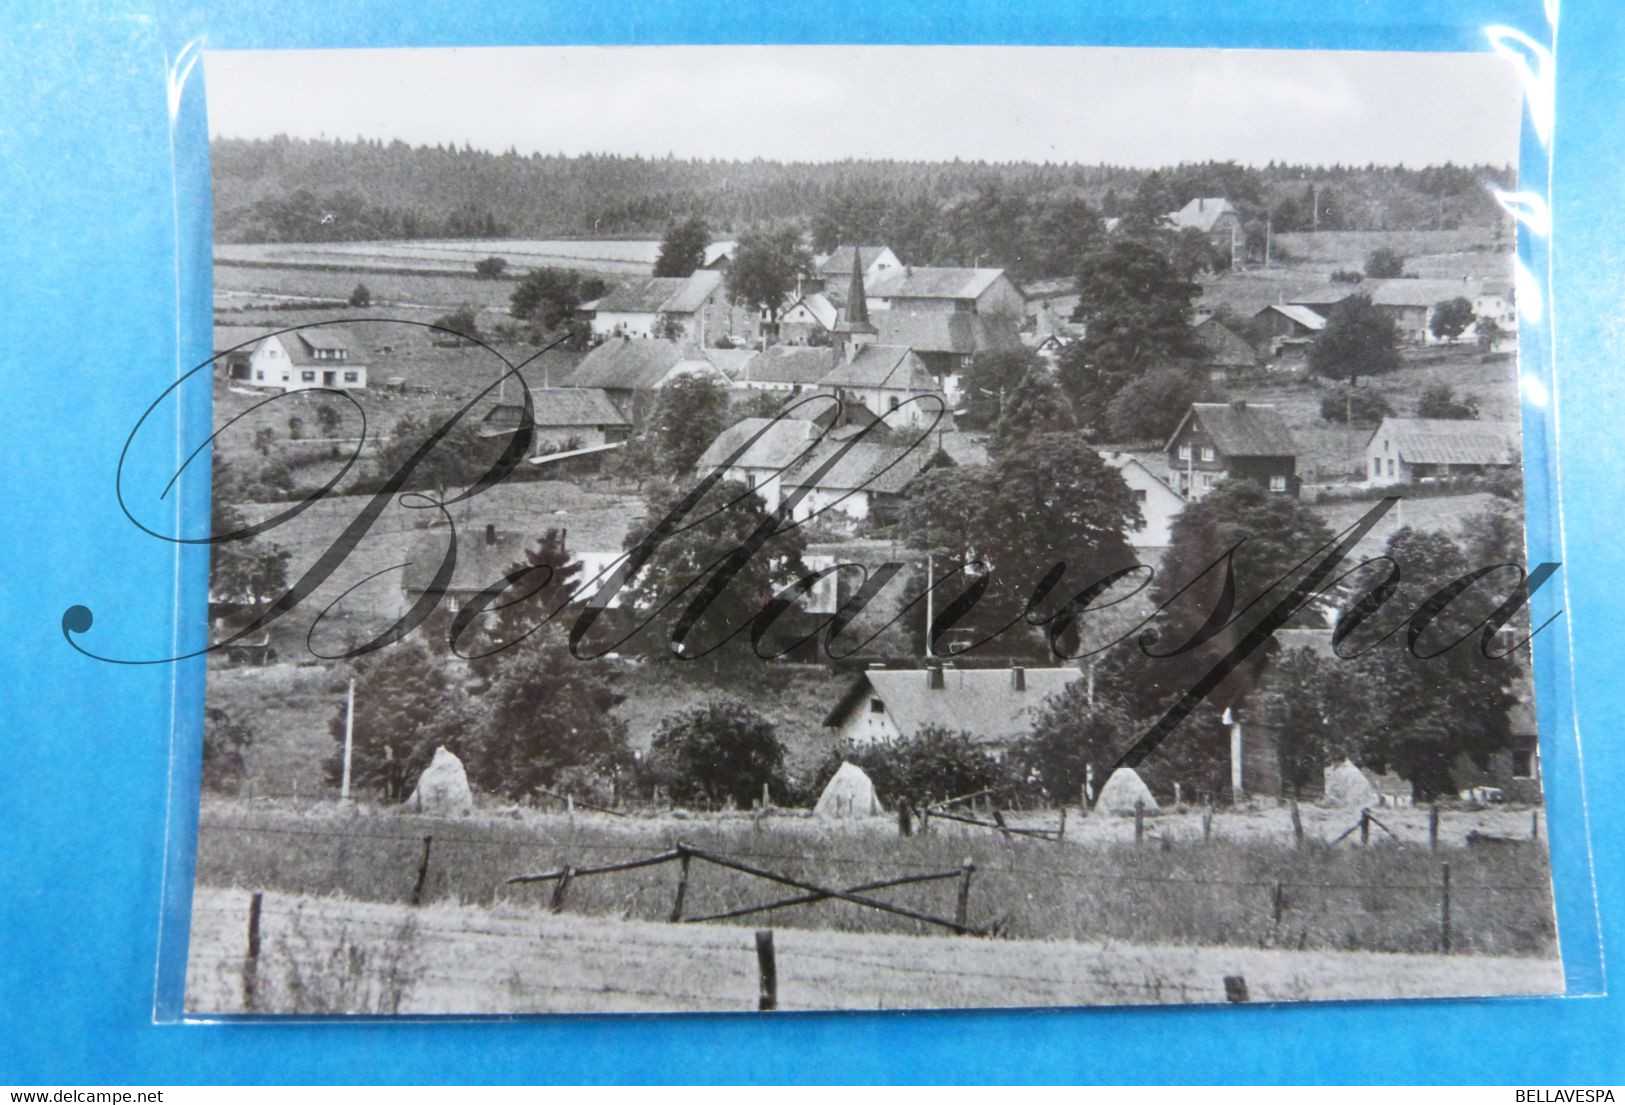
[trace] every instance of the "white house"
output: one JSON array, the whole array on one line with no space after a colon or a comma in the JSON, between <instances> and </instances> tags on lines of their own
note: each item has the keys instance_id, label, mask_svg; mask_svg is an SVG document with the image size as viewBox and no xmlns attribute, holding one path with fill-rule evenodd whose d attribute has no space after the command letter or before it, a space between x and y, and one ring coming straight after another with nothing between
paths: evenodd
<instances>
[{"instance_id":1,"label":"white house","mask_svg":"<svg viewBox=\"0 0 1625 1105\"><path fill-rule=\"evenodd\" d=\"M670 338L706 345L706 312L719 300L723 281L722 271L701 269L686 277L635 277L623 279L616 287L599 299L581 305L578 312L590 322L593 337Z\"/></svg>"},{"instance_id":2,"label":"white house","mask_svg":"<svg viewBox=\"0 0 1625 1105\"><path fill-rule=\"evenodd\" d=\"M1127 535L1130 545L1142 549L1159 549L1171 546L1171 522L1187 505L1184 497L1167 482L1156 474L1148 464L1130 453L1100 449L1099 454L1105 463L1116 470L1128 486L1142 514L1142 524Z\"/></svg>"},{"instance_id":3,"label":"white house","mask_svg":"<svg viewBox=\"0 0 1625 1105\"><path fill-rule=\"evenodd\" d=\"M911 483L922 474L934 468L955 466L953 460L932 441L857 441L846 448L851 431L833 431L814 444L803 461L781 477L782 496L801 489L803 496L791 507L792 518L801 523L815 516L829 522L876 520L885 524L900 518Z\"/></svg>"},{"instance_id":4,"label":"white house","mask_svg":"<svg viewBox=\"0 0 1625 1105\"><path fill-rule=\"evenodd\" d=\"M1518 423L1469 420L1415 419L1387 417L1374 430L1366 448L1365 471L1369 484L1384 485L1516 469L1520 462L1521 427Z\"/></svg>"},{"instance_id":5,"label":"white house","mask_svg":"<svg viewBox=\"0 0 1625 1105\"><path fill-rule=\"evenodd\" d=\"M973 669L933 666L921 669L870 669L858 674L824 719L825 726L835 730L840 744L858 746L890 742L916 735L921 729L934 728L966 732L993 754L1001 756L1009 745L1029 734L1044 703L1082 676L1078 668L995 668Z\"/></svg>"},{"instance_id":6,"label":"white house","mask_svg":"<svg viewBox=\"0 0 1625 1105\"><path fill-rule=\"evenodd\" d=\"M722 466L724 478L744 483L760 496L770 511L777 511L781 500L781 478L807 456L819 439L821 430L814 422L792 418L774 419L755 417L744 419L724 430L707 448L696 463L696 474L702 478Z\"/></svg>"},{"instance_id":7,"label":"white house","mask_svg":"<svg viewBox=\"0 0 1625 1105\"><path fill-rule=\"evenodd\" d=\"M290 391L318 388L358 390L367 387L367 366L356 357L359 347L351 333L339 327L312 327L264 338L254 350L248 361L246 381L254 385Z\"/></svg>"},{"instance_id":8,"label":"white house","mask_svg":"<svg viewBox=\"0 0 1625 1105\"><path fill-rule=\"evenodd\" d=\"M820 290L838 304L843 304L853 275L856 257L861 257L863 266L862 275L867 283L887 272L902 268L902 263L889 247L883 245L839 246L834 252L817 260L814 279L807 290Z\"/></svg>"}]
</instances>

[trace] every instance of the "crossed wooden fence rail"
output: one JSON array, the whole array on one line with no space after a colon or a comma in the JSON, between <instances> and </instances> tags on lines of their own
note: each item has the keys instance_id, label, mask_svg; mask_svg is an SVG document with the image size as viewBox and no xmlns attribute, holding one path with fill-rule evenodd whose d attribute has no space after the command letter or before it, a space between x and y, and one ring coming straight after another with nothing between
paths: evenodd
<instances>
[{"instance_id":1,"label":"crossed wooden fence rail","mask_svg":"<svg viewBox=\"0 0 1625 1105\"><path fill-rule=\"evenodd\" d=\"M829 887L757 866L680 842L671 850L633 860L591 867L566 866L558 870L512 876L504 881L509 885L555 882L549 908L553 913L563 910L571 883L576 878L614 873L670 863L680 865L673 906L668 919L672 923L697 923L733 919L778 909L830 900L842 901L945 928L960 935L989 935L990 929L971 925L968 920L970 883L977 866L969 858L957 869L873 880L844 888ZM798 895L724 911L700 915L684 915L691 861L698 860L801 891ZM954 919L932 915L868 896L871 891L952 879L959 880Z\"/></svg>"}]
</instances>

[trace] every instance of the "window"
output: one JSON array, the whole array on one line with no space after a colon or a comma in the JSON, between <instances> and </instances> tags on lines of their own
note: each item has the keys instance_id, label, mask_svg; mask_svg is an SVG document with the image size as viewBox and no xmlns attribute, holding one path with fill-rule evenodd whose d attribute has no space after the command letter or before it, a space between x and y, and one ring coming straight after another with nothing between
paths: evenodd
<instances>
[{"instance_id":1,"label":"window","mask_svg":"<svg viewBox=\"0 0 1625 1105\"><path fill-rule=\"evenodd\" d=\"M315 372L311 370L306 370L301 372L301 378L302 382L311 383L315 381Z\"/></svg>"},{"instance_id":2,"label":"window","mask_svg":"<svg viewBox=\"0 0 1625 1105\"><path fill-rule=\"evenodd\" d=\"M757 475L753 472L748 472L746 475L746 482L749 489L755 490L757 485Z\"/></svg>"},{"instance_id":3,"label":"window","mask_svg":"<svg viewBox=\"0 0 1625 1105\"><path fill-rule=\"evenodd\" d=\"M870 714L881 714L885 712L885 707L882 699L876 697L872 697L869 704Z\"/></svg>"},{"instance_id":4,"label":"window","mask_svg":"<svg viewBox=\"0 0 1625 1105\"><path fill-rule=\"evenodd\" d=\"M1190 444L1181 444L1178 448L1178 459L1186 461L1192 459L1192 450Z\"/></svg>"},{"instance_id":5,"label":"window","mask_svg":"<svg viewBox=\"0 0 1625 1105\"><path fill-rule=\"evenodd\" d=\"M357 383L359 380L359 373L356 371L346 371L344 374L344 381L347 383Z\"/></svg>"},{"instance_id":6,"label":"window","mask_svg":"<svg viewBox=\"0 0 1625 1105\"><path fill-rule=\"evenodd\" d=\"M1133 495L1137 503L1145 503L1147 500L1147 491L1144 489L1133 489Z\"/></svg>"},{"instance_id":7,"label":"window","mask_svg":"<svg viewBox=\"0 0 1625 1105\"><path fill-rule=\"evenodd\" d=\"M1390 477L1395 475L1395 461L1391 457L1387 462L1387 473Z\"/></svg>"},{"instance_id":8,"label":"window","mask_svg":"<svg viewBox=\"0 0 1625 1105\"><path fill-rule=\"evenodd\" d=\"M274 345L268 349L268 356L271 358L276 358L280 355L278 350Z\"/></svg>"},{"instance_id":9,"label":"window","mask_svg":"<svg viewBox=\"0 0 1625 1105\"><path fill-rule=\"evenodd\" d=\"M1275 475L1270 477L1269 484L1270 491L1275 492L1283 492L1287 490L1287 478L1283 475Z\"/></svg>"},{"instance_id":10,"label":"window","mask_svg":"<svg viewBox=\"0 0 1625 1105\"><path fill-rule=\"evenodd\" d=\"M889 400L888 406L890 411L894 411L898 409L900 404L898 397L892 396Z\"/></svg>"},{"instance_id":11,"label":"window","mask_svg":"<svg viewBox=\"0 0 1625 1105\"><path fill-rule=\"evenodd\" d=\"M1382 462L1380 458L1373 458L1372 463L1372 476L1380 477L1382 473Z\"/></svg>"},{"instance_id":12,"label":"window","mask_svg":"<svg viewBox=\"0 0 1625 1105\"><path fill-rule=\"evenodd\" d=\"M288 383L291 378L291 373L285 370L282 374L281 379L283 383Z\"/></svg>"},{"instance_id":13,"label":"window","mask_svg":"<svg viewBox=\"0 0 1625 1105\"><path fill-rule=\"evenodd\" d=\"M1382 450L1385 454L1390 451L1389 446L1389 441L1384 438Z\"/></svg>"},{"instance_id":14,"label":"window","mask_svg":"<svg viewBox=\"0 0 1625 1105\"><path fill-rule=\"evenodd\" d=\"M263 381L265 378L265 374L263 370L256 370L255 375L255 379L258 381Z\"/></svg>"},{"instance_id":15,"label":"window","mask_svg":"<svg viewBox=\"0 0 1625 1105\"><path fill-rule=\"evenodd\" d=\"M1210 489L1216 485L1217 477L1214 473L1208 472L1203 472L1200 476L1200 485L1205 489Z\"/></svg>"},{"instance_id":16,"label":"window","mask_svg":"<svg viewBox=\"0 0 1625 1105\"><path fill-rule=\"evenodd\" d=\"M1536 749L1533 743L1520 743L1512 749L1511 764L1511 773L1514 778L1525 779L1532 779L1535 775L1535 763Z\"/></svg>"},{"instance_id":17,"label":"window","mask_svg":"<svg viewBox=\"0 0 1625 1105\"><path fill-rule=\"evenodd\" d=\"M1216 458L1216 454L1213 446L1203 446L1201 449L1201 459L1205 462L1213 462Z\"/></svg>"}]
</instances>

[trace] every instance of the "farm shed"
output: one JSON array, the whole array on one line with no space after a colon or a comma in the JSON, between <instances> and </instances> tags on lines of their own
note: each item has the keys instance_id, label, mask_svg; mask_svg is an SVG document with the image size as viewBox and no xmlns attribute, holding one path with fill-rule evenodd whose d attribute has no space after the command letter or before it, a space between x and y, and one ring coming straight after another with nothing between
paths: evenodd
<instances>
[{"instance_id":1,"label":"farm shed","mask_svg":"<svg viewBox=\"0 0 1625 1105\"><path fill-rule=\"evenodd\" d=\"M1366 446L1365 469L1367 481L1376 486L1512 470L1519 465L1521 428L1518 423L1468 420L1386 418L1375 429Z\"/></svg>"},{"instance_id":2,"label":"farm shed","mask_svg":"<svg viewBox=\"0 0 1625 1105\"><path fill-rule=\"evenodd\" d=\"M865 745L912 737L925 727L967 732L992 754L1002 757L1010 744L1028 735L1043 703L1082 676L1078 668L948 668L932 666L918 669L870 669L858 674L825 718L824 726L835 729L841 744Z\"/></svg>"},{"instance_id":3,"label":"farm shed","mask_svg":"<svg viewBox=\"0 0 1625 1105\"><path fill-rule=\"evenodd\" d=\"M1272 492L1298 496L1300 481L1296 471L1297 444L1280 413L1273 406L1236 401L1229 403L1193 403L1168 440L1165 450L1177 490L1191 499L1202 497L1225 478L1250 480Z\"/></svg>"}]
</instances>

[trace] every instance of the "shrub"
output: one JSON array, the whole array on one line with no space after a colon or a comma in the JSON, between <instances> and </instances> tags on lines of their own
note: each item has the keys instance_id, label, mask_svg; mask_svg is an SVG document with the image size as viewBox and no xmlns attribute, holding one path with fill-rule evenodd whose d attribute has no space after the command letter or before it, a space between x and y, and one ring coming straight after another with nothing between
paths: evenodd
<instances>
[{"instance_id":1,"label":"shrub","mask_svg":"<svg viewBox=\"0 0 1625 1105\"><path fill-rule=\"evenodd\" d=\"M363 308L371 306L372 299L370 291L364 283L358 283L350 293L347 303L349 307Z\"/></svg>"},{"instance_id":2,"label":"shrub","mask_svg":"<svg viewBox=\"0 0 1625 1105\"><path fill-rule=\"evenodd\" d=\"M1458 399L1448 384L1438 384L1425 389L1419 398L1416 410L1417 418L1453 420L1470 420L1479 418L1479 409L1475 398L1467 394Z\"/></svg>"},{"instance_id":3,"label":"shrub","mask_svg":"<svg viewBox=\"0 0 1625 1105\"><path fill-rule=\"evenodd\" d=\"M870 777L882 802L890 805L905 797L916 805L1005 786L1012 781L1009 772L968 733L927 726L911 737L832 752L818 770L814 792L819 792L845 760L863 769Z\"/></svg>"},{"instance_id":4,"label":"shrub","mask_svg":"<svg viewBox=\"0 0 1625 1105\"><path fill-rule=\"evenodd\" d=\"M1390 403L1380 394L1366 389L1354 388L1340 388L1321 399L1320 416L1323 421L1357 425L1375 425L1384 418L1395 413Z\"/></svg>"},{"instance_id":5,"label":"shrub","mask_svg":"<svg viewBox=\"0 0 1625 1105\"><path fill-rule=\"evenodd\" d=\"M777 739L773 722L749 707L732 699L719 699L666 717L653 737L648 764L653 780L666 786L674 801L681 803L702 799L716 804L730 798L737 806L748 807L764 786L782 785L783 746Z\"/></svg>"}]
</instances>

